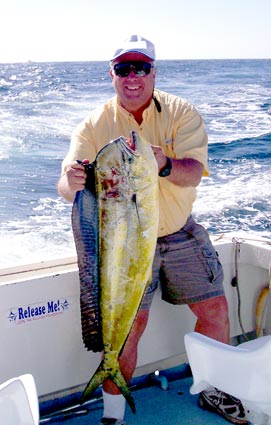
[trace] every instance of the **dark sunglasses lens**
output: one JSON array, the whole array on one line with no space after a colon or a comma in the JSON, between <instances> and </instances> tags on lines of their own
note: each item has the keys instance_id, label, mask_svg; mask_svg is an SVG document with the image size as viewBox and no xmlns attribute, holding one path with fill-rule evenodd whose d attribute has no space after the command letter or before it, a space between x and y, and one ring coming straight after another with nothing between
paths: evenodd
<instances>
[{"instance_id":1,"label":"dark sunglasses lens","mask_svg":"<svg viewBox=\"0 0 271 425\"><path fill-rule=\"evenodd\" d=\"M124 63L119 63L121 64L117 64L114 66L114 70L116 74L117 75L123 77L127 77L129 75L131 68L130 64Z\"/></svg>"},{"instance_id":2,"label":"dark sunglasses lens","mask_svg":"<svg viewBox=\"0 0 271 425\"><path fill-rule=\"evenodd\" d=\"M134 69L136 74L139 75L143 76L144 75L148 75L152 66L150 63L141 62L134 64Z\"/></svg>"},{"instance_id":3,"label":"dark sunglasses lens","mask_svg":"<svg viewBox=\"0 0 271 425\"><path fill-rule=\"evenodd\" d=\"M149 63L145 62L135 62L131 63L124 63L116 64L114 67L115 74L122 77L127 77L130 73L132 69L136 75L141 76L147 75L149 74L152 67L153 66Z\"/></svg>"}]
</instances>

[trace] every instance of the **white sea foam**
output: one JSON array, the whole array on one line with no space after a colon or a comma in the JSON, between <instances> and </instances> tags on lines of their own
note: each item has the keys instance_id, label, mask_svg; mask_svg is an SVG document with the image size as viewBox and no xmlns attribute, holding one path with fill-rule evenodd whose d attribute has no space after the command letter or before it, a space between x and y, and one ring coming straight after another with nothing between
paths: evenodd
<instances>
[{"instance_id":1,"label":"white sea foam","mask_svg":"<svg viewBox=\"0 0 271 425\"><path fill-rule=\"evenodd\" d=\"M71 206L60 199L55 186L60 173L61 161L67 151L72 130L88 113L113 95L111 80L108 74L108 63L92 63L3 65L0 80L0 185L0 267L10 266L60 257L76 255L71 228ZM270 130L271 126L270 61L158 61L157 87L185 98L192 102L202 114L208 131L210 146L210 159L211 177L204 180L198 189L198 198L194 207L194 215L212 233L223 233L228 231L243 230L271 238L270 224L271 216Z\"/></svg>"},{"instance_id":2,"label":"white sea foam","mask_svg":"<svg viewBox=\"0 0 271 425\"><path fill-rule=\"evenodd\" d=\"M219 182L217 178L204 179L198 190L198 197L194 205L194 213L198 220L212 232L222 232L240 230L244 230L271 238L271 173L267 166L265 170L257 164L248 168L246 163L246 165L238 167L238 172L234 171L223 171L219 176ZM264 180L262 174L264 172ZM219 227L216 223L220 223Z\"/></svg>"},{"instance_id":3,"label":"white sea foam","mask_svg":"<svg viewBox=\"0 0 271 425\"><path fill-rule=\"evenodd\" d=\"M11 220L1 225L0 240L0 267L9 267L22 264L27 261L32 263L75 255L75 249L71 227L71 208L59 198L55 200L48 198L43 198L37 206L33 208L33 214L28 219L20 220Z\"/></svg>"}]
</instances>

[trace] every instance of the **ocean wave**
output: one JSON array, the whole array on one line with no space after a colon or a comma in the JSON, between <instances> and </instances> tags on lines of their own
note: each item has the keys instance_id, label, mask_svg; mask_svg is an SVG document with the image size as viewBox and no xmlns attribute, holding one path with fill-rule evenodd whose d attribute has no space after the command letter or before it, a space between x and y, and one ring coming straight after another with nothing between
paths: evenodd
<instances>
[{"instance_id":1,"label":"ocean wave","mask_svg":"<svg viewBox=\"0 0 271 425\"><path fill-rule=\"evenodd\" d=\"M261 109L270 115L271 115L271 99L267 100L262 104L261 105Z\"/></svg>"},{"instance_id":2,"label":"ocean wave","mask_svg":"<svg viewBox=\"0 0 271 425\"><path fill-rule=\"evenodd\" d=\"M236 162L244 159L249 160L255 159L256 160L265 160L271 158L271 133L266 133L256 137L247 137L226 142L222 143L213 143L209 145L209 152L210 160L216 162L227 162L231 161Z\"/></svg>"},{"instance_id":3,"label":"ocean wave","mask_svg":"<svg viewBox=\"0 0 271 425\"><path fill-rule=\"evenodd\" d=\"M114 93L108 71L108 62L85 62L81 63L34 63L1 65L0 82L0 181L1 185L0 204L0 266L14 265L19 263L37 261L75 254L74 245L71 229L71 206L59 198L56 187L60 172L61 162L67 151L72 130L90 111L100 105ZM270 237L271 187L270 159L271 155L270 112L271 107L270 90L270 61L227 60L221 61L158 61L157 87L187 99L195 105L202 115L209 135L209 155L210 177L203 179L198 189L198 197L194 206L194 214L210 233L223 233L228 231L243 230Z\"/></svg>"}]
</instances>

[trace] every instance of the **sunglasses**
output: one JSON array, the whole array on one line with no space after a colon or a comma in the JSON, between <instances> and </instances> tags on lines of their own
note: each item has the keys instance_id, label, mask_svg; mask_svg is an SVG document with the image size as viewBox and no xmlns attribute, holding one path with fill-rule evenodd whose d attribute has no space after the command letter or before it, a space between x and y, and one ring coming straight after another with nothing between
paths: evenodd
<instances>
[{"instance_id":1,"label":"sunglasses","mask_svg":"<svg viewBox=\"0 0 271 425\"><path fill-rule=\"evenodd\" d=\"M113 68L116 75L120 77L127 77L133 69L134 74L138 76L142 77L150 74L151 68L155 67L151 64L147 62L140 62L134 61L132 62L126 62L115 64Z\"/></svg>"}]
</instances>

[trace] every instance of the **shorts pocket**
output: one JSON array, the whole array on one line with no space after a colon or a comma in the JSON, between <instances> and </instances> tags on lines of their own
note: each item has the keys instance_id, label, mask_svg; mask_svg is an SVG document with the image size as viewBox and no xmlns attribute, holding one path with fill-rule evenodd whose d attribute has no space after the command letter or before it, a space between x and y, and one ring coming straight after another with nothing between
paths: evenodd
<instances>
[{"instance_id":1,"label":"shorts pocket","mask_svg":"<svg viewBox=\"0 0 271 425\"><path fill-rule=\"evenodd\" d=\"M222 283L224 277L222 265L219 259L218 255L213 246L209 237L208 233L204 227L197 223L192 219L190 219L186 227L185 231L193 237L196 243L198 254L209 278L210 282L214 284L218 283Z\"/></svg>"},{"instance_id":2,"label":"shorts pocket","mask_svg":"<svg viewBox=\"0 0 271 425\"><path fill-rule=\"evenodd\" d=\"M204 260L204 265L207 272L209 276L210 282L214 283L219 282L217 281L222 282L224 277L223 272L222 264L220 262L218 255L214 249L210 241L210 244L208 244L201 246L201 249Z\"/></svg>"}]
</instances>

